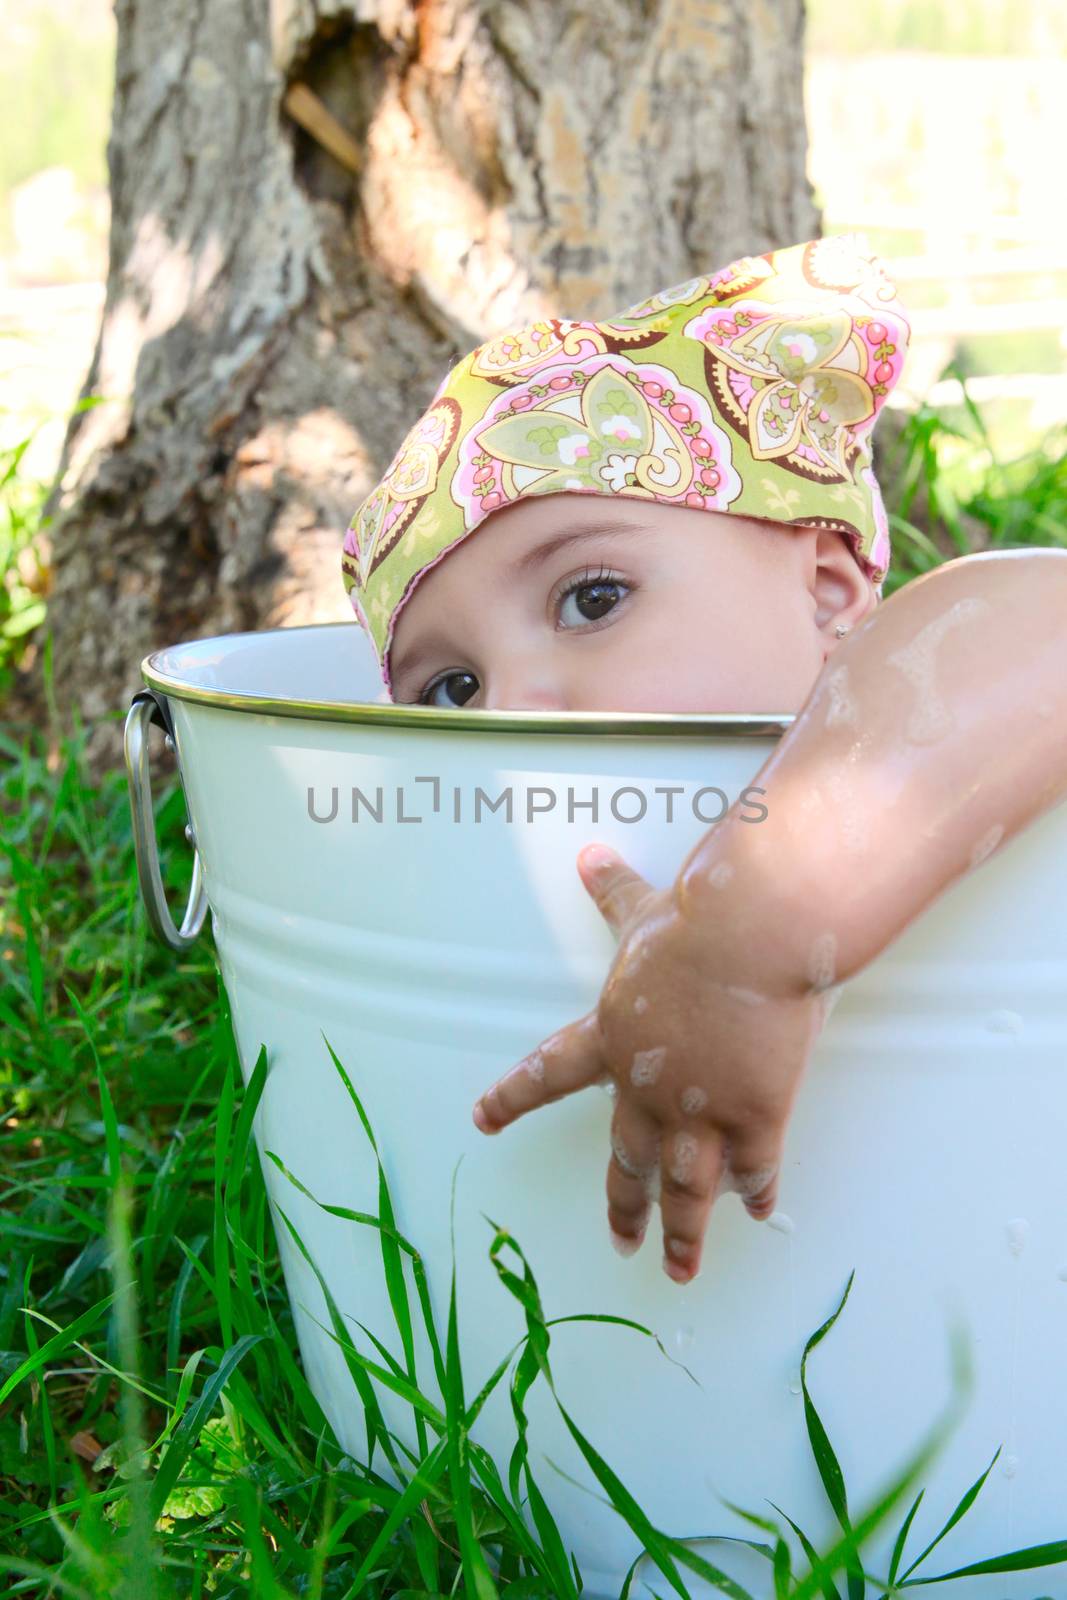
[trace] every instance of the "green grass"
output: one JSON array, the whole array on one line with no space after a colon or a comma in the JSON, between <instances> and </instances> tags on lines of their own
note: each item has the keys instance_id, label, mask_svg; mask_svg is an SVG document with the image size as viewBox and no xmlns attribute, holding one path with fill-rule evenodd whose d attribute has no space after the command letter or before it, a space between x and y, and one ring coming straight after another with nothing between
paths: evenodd
<instances>
[{"instance_id":1,"label":"green grass","mask_svg":"<svg viewBox=\"0 0 1067 1600\"><path fill-rule=\"evenodd\" d=\"M913 1569L932 1552L981 1490L991 1461L948 1516L933 1514L925 1548L913 1521L923 1496L916 1486L960 1416L971 1389L966 1349L955 1336L953 1394L946 1409L872 1505L856 1510L845 1491L848 1451L831 1446L809 1385L808 1361L818 1361L822 1389L833 1391L832 1348L816 1353L845 1309L850 1285L808 1342L801 1368L805 1423L815 1465L842 1532L820 1553L782 1508L740 1509L767 1564L767 1583L754 1594L649 1520L610 1466L611 1439L590 1439L556 1392L549 1349L556 1320L606 1320L584 1307L543 1308L532 1264L503 1220L486 1220L486 1249L505 1294L519 1301L527 1332L489 1374L471 1374L461 1363L458 1308L464 1285L429 1266L396 1227L386 1175L357 1088L371 1064L335 1060L380 1179L376 1214L354 1214L312 1195L330 1213L376 1231L395 1327L364 1330L325 1295L327 1321L364 1408L368 1444L359 1461L343 1453L302 1374L251 1124L267 1076L264 1052L244 1085L208 937L181 959L150 942L138 908L123 776L113 772L95 789L85 776L83 731L77 727L53 749L38 735L21 748L3 738L0 958L7 980L2 993L0 1332L0 1595L125 1600L252 1595L263 1600L474 1597L577 1597L581 1577L553 1522L529 1445L525 1401L534 1383L545 1382L599 1489L629 1525L640 1552L622 1595L687 1593L685 1573L696 1573L736 1600L874 1600L924 1581ZM188 875L180 793L172 781L156 799L168 893L183 899ZM493 1462L476 1440L478 1415L491 1391L508 1383L516 1436L508 1462ZM889 1516L901 1530L891 1572L865 1575L863 1549ZM417 1450L390 1434L379 1404L384 1389L412 1405ZM1067 1561L1067 1541L994 1559L980 1570L1003 1571ZM415 1372L415 1319L422 1319L433 1356L433 1374ZM721 1511L709 1503L706 1528L685 1536L720 1540ZM300 1192L312 1175L287 1172L277 1152L267 1157ZM623 1323L619 1337L654 1337L647 1328ZM297 1248L307 1248L281 1207Z\"/></svg>"},{"instance_id":2,"label":"green grass","mask_svg":"<svg viewBox=\"0 0 1067 1600\"><path fill-rule=\"evenodd\" d=\"M0 448L0 700L10 687L16 667L34 630L41 627L47 612L45 596L51 576L47 548L47 526L42 515L47 487L27 476L22 469L24 457L33 439L32 431L11 448Z\"/></svg>"},{"instance_id":3,"label":"green grass","mask_svg":"<svg viewBox=\"0 0 1067 1600\"><path fill-rule=\"evenodd\" d=\"M1030 0L1022 6L1009 0L954 0L952 5L932 5L923 0L868 0L862 4L844 8L834 0L807 0L806 48L813 51L853 54L901 50L927 51L955 55L1019 55L1063 51L1067 46L1067 29L1061 9L1050 0Z\"/></svg>"},{"instance_id":4,"label":"green grass","mask_svg":"<svg viewBox=\"0 0 1067 1600\"><path fill-rule=\"evenodd\" d=\"M963 386L963 403L957 407L923 405L903 418L891 412L876 434L876 469L887 507L893 548L890 570L882 592L886 598L908 582L948 560L979 551L1048 546L1067 548L1067 424L1055 428L1009 456L992 433L984 413L967 394L965 371L953 361L941 376L959 379Z\"/></svg>"},{"instance_id":5,"label":"green grass","mask_svg":"<svg viewBox=\"0 0 1067 1600\"><path fill-rule=\"evenodd\" d=\"M542 1307L533 1266L502 1220L486 1223L486 1249L501 1285L522 1307L527 1332L472 1397L465 1389L457 1318L463 1283L431 1284L417 1244L397 1233L386 1178L357 1094L370 1063L337 1061L380 1177L377 1214L347 1217L351 1226L376 1229L395 1328L362 1330L327 1299L325 1313L367 1417L367 1448L358 1461L343 1453L303 1376L251 1125L266 1066L242 1079L208 933L180 958L151 941L138 903L124 774L88 781L83 728L52 732L0 737L0 1339L0 1595L134 1600L214 1596L308 1597L569 1596L581 1588L534 1471L524 1404L533 1383L547 1384L595 1482L648 1553L625 1593L686 1593L684 1573L696 1572L739 1600L748 1592L650 1522L610 1467L611 1439L589 1439L555 1392L549 1352L554 1321L598 1316L588 1308ZM902 421L879 466L894 533L896 561L886 592L964 549L1064 543L1067 430L1014 460L999 461L977 410L923 410ZM837 1307L809 1341L802 1368L805 1429L841 1538L820 1554L784 1510L746 1511L768 1580L750 1600L876 1600L928 1579L914 1573L973 1502L992 1461L945 1519L911 1496L967 1398L966 1360L957 1346L953 1400L877 1503L856 1512L846 1492L847 1442L832 1448L808 1384L807 1363L847 1307L848 1284ZM44 551L39 492L20 480L18 449L6 461L0 521L0 692L31 641L51 666L25 574ZM184 903L189 873L182 798L172 775L156 798L156 822L171 903ZM493 1386L508 1384L516 1437L508 1462L492 1462L477 1442L477 1416ZM900 1532L890 1572L864 1576L864 1548L888 1516ZM412 1405L417 1451L391 1436L380 1410L383 1389ZM1067 1560L1067 1542L995 1559L990 1572ZM423 1322L434 1357L432 1376L414 1371L414 1321ZM817 1357L820 1388L833 1391L832 1341ZM914 1518L930 1514L925 1548ZM301 1189L312 1175L292 1172L285 1179ZM633 1323L619 1337L654 1337ZM709 1504L710 1539L722 1515Z\"/></svg>"},{"instance_id":6,"label":"green grass","mask_svg":"<svg viewBox=\"0 0 1067 1600\"><path fill-rule=\"evenodd\" d=\"M0 193L6 198L11 188L38 171L56 165L68 167L83 184L101 187L107 184L106 149L110 117L115 48L111 28L71 26L68 20L39 9L35 14L20 17L17 28L9 28L0 73L0 102L4 107L5 136L0 143ZM0 226L0 244L6 244L9 224L5 205Z\"/></svg>"}]
</instances>

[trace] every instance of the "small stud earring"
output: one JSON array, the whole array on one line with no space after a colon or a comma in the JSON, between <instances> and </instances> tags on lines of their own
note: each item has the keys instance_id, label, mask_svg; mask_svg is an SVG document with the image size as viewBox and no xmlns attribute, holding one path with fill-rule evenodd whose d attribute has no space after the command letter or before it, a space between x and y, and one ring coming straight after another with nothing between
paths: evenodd
<instances>
[{"instance_id":1,"label":"small stud earring","mask_svg":"<svg viewBox=\"0 0 1067 1600\"><path fill-rule=\"evenodd\" d=\"M843 637L849 630L848 625L836 625L835 631L838 638Z\"/></svg>"}]
</instances>

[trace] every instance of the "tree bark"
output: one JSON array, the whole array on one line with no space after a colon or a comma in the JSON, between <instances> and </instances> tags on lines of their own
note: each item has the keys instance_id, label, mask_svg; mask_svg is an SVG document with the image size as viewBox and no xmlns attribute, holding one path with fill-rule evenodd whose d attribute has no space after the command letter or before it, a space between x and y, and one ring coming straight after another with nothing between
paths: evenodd
<instances>
[{"instance_id":1,"label":"tree bark","mask_svg":"<svg viewBox=\"0 0 1067 1600\"><path fill-rule=\"evenodd\" d=\"M104 714L125 709L149 649L213 633L349 617L338 557L346 523L453 361L490 334L544 315L603 316L655 290L748 253L796 242L820 231L805 164L802 76L803 0L273 0L117 0L118 57L109 159L112 203L109 278L99 340L85 389L105 402L72 419L52 500L55 578L50 610L57 701L82 712L97 759L116 760L120 723ZM319 102L339 126L333 153L292 119Z\"/></svg>"}]
</instances>

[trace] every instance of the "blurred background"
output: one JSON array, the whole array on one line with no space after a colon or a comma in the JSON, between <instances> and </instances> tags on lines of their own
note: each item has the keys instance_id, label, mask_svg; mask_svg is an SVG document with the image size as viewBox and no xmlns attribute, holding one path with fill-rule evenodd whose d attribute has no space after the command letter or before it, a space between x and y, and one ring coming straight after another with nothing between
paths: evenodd
<instances>
[{"instance_id":1,"label":"blurred background","mask_svg":"<svg viewBox=\"0 0 1067 1600\"><path fill-rule=\"evenodd\" d=\"M338 551L345 523L456 356L515 318L610 309L746 253L855 228L889 261L914 327L909 361L873 439L895 550L886 594L956 554L1030 544L1067 546L1067 9L1057 0L793 0L748 7L715 0L131 0L75 0L0 1L0 1087L0 1595L81 1594L96 1600L372 1594L355 1575L382 1534L388 1503L338 1460L301 1376L258 1163L247 1158L250 1120L208 928L179 961L151 938L138 898L121 743L122 719L148 649L204 635L327 617L303 610L316 583L342 616ZM396 1531L373 1595L457 1593L460 1511L443 1492ZM155 1528L173 1585L149 1580L147 1546L115 1538L129 1521L140 1425L119 1404L143 1391L151 1471L167 1464ZM172 907L184 905L192 869L173 754L153 756L162 873ZM123 1381L136 1364L133 1334L108 1295L119 1236L109 1206L121 1166L139 1196L129 1264L140 1318L143 1387ZM322 1576L337 1483L346 1518L359 1515ZM76 1542L56 1522L55 1507L78 1519Z\"/></svg>"},{"instance_id":2,"label":"blurred background","mask_svg":"<svg viewBox=\"0 0 1067 1600\"><path fill-rule=\"evenodd\" d=\"M915 309L914 343L904 383L889 404L912 408L922 399L948 406L961 402L958 380L936 381L950 360L957 358L998 446L1006 453L1023 450L1067 414L1067 222L1061 154L1067 147L1067 11L1054 0L959 0L938 7L919 0L808 0L805 68L808 170L827 233L860 227L893 264L906 303ZM5 0L0 10L0 90L6 119L0 162L0 436L9 446L39 424L24 461L26 472L47 479L59 460L65 423L88 370L104 295L109 218L106 153L114 63L114 16L106 0Z\"/></svg>"},{"instance_id":3,"label":"blurred background","mask_svg":"<svg viewBox=\"0 0 1067 1600\"><path fill-rule=\"evenodd\" d=\"M1067 215L1059 166L1067 143L1067 10L1051 1L791 0L770 37L750 23L724 45L722 6L647 12L664 55L646 80L636 31L609 60L629 98L611 123L612 85L568 77L559 37L610 53L618 30L574 4L546 19L501 5L464 31L478 10L374 14L263 0L261 42L230 31L224 12L208 9L214 35L157 5L124 15L124 36L107 0L0 0L0 93L5 110L0 186L0 706L23 723L40 721L43 641L55 632L57 697L95 725L100 764L118 759L116 718L146 650L182 637L346 616L333 562L343 527L452 358L511 321L622 303L663 259L664 283L742 253L822 233L860 230L889 261L913 321L912 353L874 442L895 545L886 593L952 555L1017 543L1067 543ZM109 297L108 144L117 47L128 66L112 147L123 182ZM664 176L647 239L621 244L642 191L635 163L652 155ZM607 139L619 162L601 209L593 169ZM267 326L246 345L234 328ZM721 130L741 132L740 160Z\"/></svg>"}]
</instances>

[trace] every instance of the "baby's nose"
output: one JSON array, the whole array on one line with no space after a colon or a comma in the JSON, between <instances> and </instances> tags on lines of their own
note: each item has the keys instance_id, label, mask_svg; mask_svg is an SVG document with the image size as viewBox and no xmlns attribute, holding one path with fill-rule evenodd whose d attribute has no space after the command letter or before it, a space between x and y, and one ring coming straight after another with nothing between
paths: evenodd
<instances>
[{"instance_id":1,"label":"baby's nose","mask_svg":"<svg viewBox=\"0 0 1067 1600\"><path fill-rule=\"evenodd\" d=\"M511 673L490 682L483 708L490 710L537 711L555 711L567 709L566 696L561 686L543 678L516 673Z\"/></svg>"}]
</instances>

